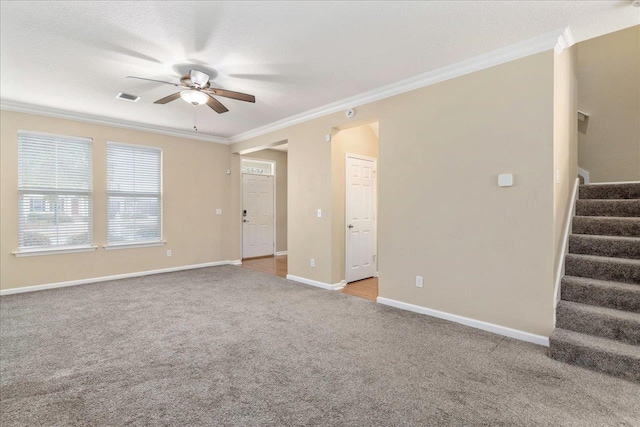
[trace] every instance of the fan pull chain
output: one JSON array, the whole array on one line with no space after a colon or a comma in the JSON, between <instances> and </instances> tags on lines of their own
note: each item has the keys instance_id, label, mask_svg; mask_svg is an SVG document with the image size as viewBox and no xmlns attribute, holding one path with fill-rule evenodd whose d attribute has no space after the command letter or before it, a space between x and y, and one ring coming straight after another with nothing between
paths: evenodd
<instances>
[{"instance_id":1,"label":"fan pull chain","mask_svg":"<svg viewBox=\"0 0 640 427\"><path fill-rule=\"evenodd\" d=\"M194 127L195 132L198 132L197 125L197 114L196 107L195 105L193 106L194 110L194 124L193 129Z\"/></svg>"}]
</instances>

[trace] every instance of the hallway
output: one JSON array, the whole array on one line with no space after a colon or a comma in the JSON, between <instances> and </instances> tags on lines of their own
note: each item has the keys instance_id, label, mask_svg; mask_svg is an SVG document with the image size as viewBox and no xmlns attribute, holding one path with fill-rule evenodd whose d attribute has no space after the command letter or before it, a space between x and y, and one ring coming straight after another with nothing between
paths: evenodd
<instances>
[{"instance_id":1,"label":"hallway","mask_svg":"<svg viewBox=\"0 0 640 427\"><path fill-rule=\"evenodd\" d=\"M285 278L288 272L287 259L287 254L280 256L270 256L246 259L242 260L242 267ZM378 277L370 278L350 283L345 286L340 292L344 293L376 302L378 294Z\"/></svg>"}]
</instances>

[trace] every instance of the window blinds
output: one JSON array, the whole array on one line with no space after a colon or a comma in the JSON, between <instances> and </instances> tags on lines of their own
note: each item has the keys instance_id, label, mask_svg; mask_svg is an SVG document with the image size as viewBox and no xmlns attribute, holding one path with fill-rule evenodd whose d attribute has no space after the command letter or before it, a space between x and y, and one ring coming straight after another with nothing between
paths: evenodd
<instances>
[{"instance_id":1,"label":"window blinds","mask_svg":"<svg viewBox=\"0 0 640 427\"><path fill-rule=\"evenodd\" d=\"M92 140L88 139L23 131L18 131L18 151L19 249L31 249L74 246L88 246L92 244Z\"/></svg>"},{"instance_id":2,"label":"window blinds","mask_svg":"<svg viewBox=\"0 0 640 427\"><path fill-rule=\"evenodd\" d=\"M161 149L150 147L123 144L108 142L107 147L107 241L109 245L142 243L160 241L162 237L162 201L161 197L162 189L162 153Z\"/></svg>"}]
</instances>

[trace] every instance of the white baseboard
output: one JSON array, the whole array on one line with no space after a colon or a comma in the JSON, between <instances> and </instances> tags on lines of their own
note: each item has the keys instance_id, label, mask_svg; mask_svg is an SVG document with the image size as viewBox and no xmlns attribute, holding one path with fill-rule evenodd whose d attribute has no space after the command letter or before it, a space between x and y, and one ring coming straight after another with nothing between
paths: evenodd
<instances>
[{"instance_id":1,"label":"white baseboard","mask_svg":"<svg viewBox=\"0 0 640 427\"><path fill-rule=\"evenodd\" d=\"M275 256L281 256L286 255L289 253L286 251L278 251L280 252L275 252Z\"/></svg>"},{"instance_id":2,"label":"white baseboard","mask_svg":"<svg viewBox=\"0 0 640 427\"><path fill-rule=\"evenodd\" d=\"M538 335L523 331L457 315L403 302L378 296L377 302L381 304L438 318L458 323L475 328L516 339L548 347L549 345L549 338L544 336Z\"/></svg>"},{"instance_id":3,"label":"white baseboard","mask_svg":"<svg viewBox=\"0 0 640 427\"><path fill-rule=\"evenodd\" d=\"M83 279L71 281L46 284L22 287L0 290L0 296L29 292L80 285L129 278L165 273L216 266L227 265L238 265L242 262L238 260L232 261L226 260L221 261L198 264L161 269L138 272L93 278Z\"/></svg>"},{"instance_id":4,"label":"white baseboard","mask_svg":"<svg viewBox=\"0 0 640 427\"><path fill-rule=\"evenodd\" d=\"M293 275L287 274L286 277L289 280L295 281L301 283L317 287L328 290L332 290L336 291L344 288L344 283L341 282L336 284L329 284Z\"/></svg>"},{"instance_id":5,"label":"white baseboard","mask_svg":"<svg viewBox=\"0 0 640 427\"><path fill-rule=\"evenodd\" d=\"M242 265L242 260L231 260L229 261L225 261L229 264L227 265L233 265L237 266Z\"/></svg>"}]
</instances>

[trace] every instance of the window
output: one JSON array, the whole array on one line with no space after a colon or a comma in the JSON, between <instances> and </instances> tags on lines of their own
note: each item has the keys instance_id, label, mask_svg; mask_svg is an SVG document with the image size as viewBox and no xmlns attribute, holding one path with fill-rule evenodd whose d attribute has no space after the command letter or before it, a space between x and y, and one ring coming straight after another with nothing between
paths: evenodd
<instances>
[{"instance_id":1,"label":"window","mask_svg":"<svg viewBox=\"0 0 640 427\"><path fill-rule=\"evenodd\" d=\"M89 247L92 243L92 139L45 134L33 132L18 131L18 142L19 252L33 250L60 249L85 246Z\"/></svg>"},{"instance_id":2,"label":"window","mask_svg":"<svg viewBox=\"0 0 640 427\"><path fill-rule=\"evenodd\" d=\"M270 162L261 161L249 159L242 159L242 173L254 174L265 175L273 175L273 164Z\"/></svg>"},{"instance_id":3,"label":"window","mask_svg":"<svg viewBox=\"0 0 640 427\"><path fill-rule=\"evenodd\" d=\"M157 242L161 242L162 234L162 153L161 149L150 147L107 142L107 245L126 245Z\"/></svg>"}]
</instances>

